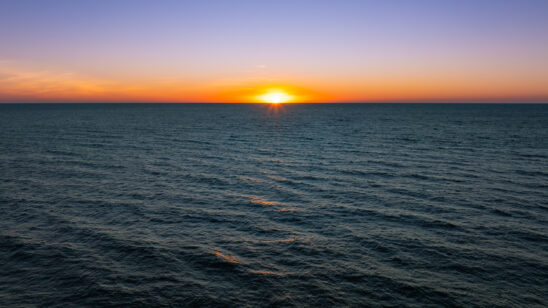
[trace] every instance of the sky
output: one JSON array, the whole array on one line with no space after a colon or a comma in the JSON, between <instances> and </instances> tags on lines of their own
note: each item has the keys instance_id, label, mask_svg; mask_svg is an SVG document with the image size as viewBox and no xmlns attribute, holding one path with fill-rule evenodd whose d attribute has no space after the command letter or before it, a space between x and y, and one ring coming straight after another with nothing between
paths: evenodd
<instances>
[{"instance_id":1,"label":"sky","mask_svg":"<svg viewBox=\"0 0 548 308\"><path fill-rule=\"evenodd\" d=\"M0 0L0 102L257 102L270 93L280 92L293 102L381 102L385 101L442 102L548 102L548 0L376 0L276 0L178 0Z\"/></svg>"}]
</instances>

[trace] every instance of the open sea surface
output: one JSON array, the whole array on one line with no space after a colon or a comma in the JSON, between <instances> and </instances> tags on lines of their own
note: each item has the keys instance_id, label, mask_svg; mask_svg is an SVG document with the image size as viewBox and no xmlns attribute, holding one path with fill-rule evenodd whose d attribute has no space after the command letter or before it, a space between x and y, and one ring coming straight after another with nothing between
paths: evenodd
<instances>
[{"instance_id":1,"label":"open sea surface","mask_svg":"<svg viewBox=\"0 0 548 308\"><path fill-rule=\"evenodd\" d=\"M0 104L0 306L314 306L548 306L548 105L448 104L290 104L275 108L260 104Z\"/></svg>"}]
</instances>

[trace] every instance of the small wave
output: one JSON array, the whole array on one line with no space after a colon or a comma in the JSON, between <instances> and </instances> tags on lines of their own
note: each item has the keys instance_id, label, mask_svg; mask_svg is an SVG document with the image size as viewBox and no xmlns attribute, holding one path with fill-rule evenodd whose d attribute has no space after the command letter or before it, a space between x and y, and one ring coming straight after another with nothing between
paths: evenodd
<instances>
[{"instance_id":1,"label":"small wave","mask_svg":"<svg viewBox=\"0 0 548 308\"><path fill-rule=\"evenodd\" d=\"M228 256L218 251L214 253L218 258L228 263L235 264L241 264L242 262L237 257L233 256Z\"/></svg>"},{"instance_id":2,"label":"small wave","mask_svg":"<svg viewBox=\"0 0 548 308\"><path fill-rule=\"evenodd\" d=\"M286 274L271 271L263 270L249 270L250 273L265 276L269 276L284 277L285 275Z\"/></svg>"}]
</instances>

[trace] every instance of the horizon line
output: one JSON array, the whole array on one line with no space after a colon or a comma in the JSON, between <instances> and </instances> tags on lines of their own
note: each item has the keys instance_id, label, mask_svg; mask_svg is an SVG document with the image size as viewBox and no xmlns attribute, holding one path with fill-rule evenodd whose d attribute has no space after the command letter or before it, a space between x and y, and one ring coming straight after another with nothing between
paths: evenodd
<instances>
[{"instance_id":1,"label":"horizon line","mask_svg":"<svg viewBox=\"0 0 548 308\"><path fill-rule=\"evenodd\" d=\"M543 100L463 100L405 100L383 101L328 101L306 102L292 102L282 103L279 105L304 104L548 104L548 99ZM224 102L220 101L216 102L176 101L51 101L0 101L0 104L4 105L11 104L254 104L258 105L262 104L269 105L272 103L256 102Z\"/></svg>"}]
</instances>

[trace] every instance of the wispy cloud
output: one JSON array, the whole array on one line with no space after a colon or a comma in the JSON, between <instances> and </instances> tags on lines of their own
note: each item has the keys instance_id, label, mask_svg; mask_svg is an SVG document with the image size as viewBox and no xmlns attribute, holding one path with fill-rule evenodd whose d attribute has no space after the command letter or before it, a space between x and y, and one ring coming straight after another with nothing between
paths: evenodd
<instances>
[{"instance_id":1,"label":"wispy cloud","mask_svg":"<svg viewBox=\"0 0 548 308\"><path fill-rule=\"evenodd\" d=\"M4 60L0 62L0 95L0 100L4 101L9 100L64 100L77 97L91 99L100 97L108 93L117 84L114 82L94 79L66 71L57 71L45 69L32 69L11 61Z\"/></svg>"}]
</instances>

